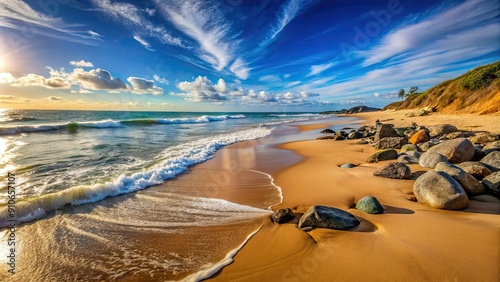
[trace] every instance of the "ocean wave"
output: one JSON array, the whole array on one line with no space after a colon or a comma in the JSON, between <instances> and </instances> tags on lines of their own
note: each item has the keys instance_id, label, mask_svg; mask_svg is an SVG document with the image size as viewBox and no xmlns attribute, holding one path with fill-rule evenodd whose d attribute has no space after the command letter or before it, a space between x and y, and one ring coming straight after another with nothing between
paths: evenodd
<instances>
[{"instance_id":1,"label":"ocean wave","mask_svg":"<svg viewBox=\"0 0 500 282\"><path fill-rule=\"evenodd\" d=\"M153 119L148 119L126 120L120 121L109 119L100 121L78 122L72 122L60 124L46 124L18 126L4 127L0 127L0 135L14 135L24 133L55 131L69 129L82 128L118 128L126 126L157 124L183 124L204 123L227 120L230 119L239 119L246 118L246 116L240 114L238 115L204 116L189 118L175 118Z\"/></svg>"},{"instance_id":2,"label":"ocean wave","mask_svg":"<svg viewBox=\"0 0 500 282\"><path fill-rule=\"evenodd\" d=\"M310 113L303 113L299 114L270 114L267 116L274 117L308 117L317 116L320 114Z\"/></svg>"},{"instance_id":3,"label":"ocean wave","mask_svg":"<svg viewBox=\"0 0 500 282\"><path fill-rule=\"evenodd\" d=\"M209 160L220 147L243 141L255 139L267 136L272 132L273 128L260 127L256 127L232 133L214 136L183 144L170 148L163 152L162 159L159 164L145 171L136 173L129 175L120 175L114 181L88 186L76 186L61 191L35 197L24 200L19 200L16 204L16 216L19 222L29 221L42 217L48 212L56 210L68 204L74 205L78 205L100 201L105 198L133 192L155 185L160 184L175 177L186 170L189 166ZM4 205L0 209L0 227L4 227L8 225L8 207Z\"/></svg>"}]
</instances>

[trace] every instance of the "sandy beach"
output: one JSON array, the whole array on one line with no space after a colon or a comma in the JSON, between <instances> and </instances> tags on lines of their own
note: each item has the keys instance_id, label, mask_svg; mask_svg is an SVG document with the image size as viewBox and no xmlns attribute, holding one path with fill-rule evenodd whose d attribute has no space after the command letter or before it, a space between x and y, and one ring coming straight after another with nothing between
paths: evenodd
<instances>
[{"instance_id":1,"label":"sandy beach","mask_svg":"<svg viewBox=\"0 0 500 282\"><path fill-rule=\"evenodd\" d=\"M272 174L276 185L282 188L283 202L272 209L292 208L297 216L294 221L283 224L273 223L269 217L264 218L263 226L236 255L233 263L226 267L211 279L215 281L422 281L498 281L500 277L500 203L471 201L467 209L459 211L450 211L431 208L411 200L414 180L396 180L372 176L373 172L389 161L371 164L366 163L367 158L376 150L369 145L355 145L355 141L314 140L322 129L333 125L327 121L298 127L302 133L311 133L310 140L284 143L278 146L276 152L288 156L299 156L292 164ZM461 129L498 132L499 115L477 116L458 116L433 114L426 117L407 118L404 111L356 114L362 124L373 124L376 119L397 125L408 125L413 122L424 125L450 123ZM343 231L319 228L306 232L299 230L296 226L299 217L312 205L324 205L338 208L354 214L362 224L352 229ZM366 195L375 196L384 207L384 213L377 215L368 214L353 208L354 203ZM341 169L339 165L349 162L360 165L352 169ZM418 165L410 165L413 173L428 170ZM219 156L237 148L229 145ZM256 165L265 173L270 167ZM273 159L272 152L266 158Z\"/></svg>"}]
</instances>

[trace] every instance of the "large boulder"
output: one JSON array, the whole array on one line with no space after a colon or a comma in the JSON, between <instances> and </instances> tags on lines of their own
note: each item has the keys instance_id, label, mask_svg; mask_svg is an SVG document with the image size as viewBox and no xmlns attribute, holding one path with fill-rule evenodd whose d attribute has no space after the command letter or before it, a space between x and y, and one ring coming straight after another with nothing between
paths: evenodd
<instances>
[{"instance_id":1,"label":"large boulder","mask_svg":"<svg viewBox=\"0 0 500 282\"><path fill-rule=\"evenodd\" d=\"M430 148L438 144L431 141L428 142L426 142L417 144L417 146L419 150L419 151L424 152L425 152Z\"/></svg>"},{"instance_id":2,"label":"large boulder","mask_svg":"<svg viewBox=\"0 0 500 282\"><path fill-rule=\"evenodd\" d=\"M440 124L436 125L428 126L428 128L430 131L430 136L432 137L444 134L446 134L459 131L455 126L448 124Z\"/></svg>"},{"instance_id":3,"label":"large boulder","mask_svg":"<svg viewBox=\"0 0 500 282\"><path fill-rule=\"evenodd\" d=\"M342 210L336 208L318 205L312 207L308 209L300 219L298 224L298 228L305 231L310 230L316 227L322 228L326 228L340 230L344 230L352 228L360 224L360 222L351 214Z\"/></svg>"},{"instance_id":4,"label":"large boulder","mask_svg":"<svg viewBox=\"0 0 500 282\"><path fill-rule=\"evenodd\" d=\"M404 145L408 143L408 139L405 137L386 137L379 139L379 141L375 143L375 148L379 150L386 149L399 149Z\"/></svg>"},{"instance_id":5,"label":"large boulder","mask_svg":"<svg viewBox=\"0 0 500 282\"><path fill-rule=\"evenodd\" d=\"M375 163L381 161L397 159L398 158L398 154L396 150L392 149L388 149L390 150L382 150L375 153L371 156L368 158L367 162L370 163Z\"/></svg>"},{"instance_id":6,"label":"large boulder","mask_svg":"<svg viewBox=\"0 0 500 282\"><path fill-rule=\"evenodd\" d=\"M440 162L447 162L448 160L446 157L438 153L426 152L420 156L419 161L420 166L427 168L433 168Z\"/></svg>"},{"instance_id":7,"label":"large boulder","mask_svg":"<svg viewBox=\"0 0 500 282\"><path fill-rule=\"evenodd\" d=\"M426 131L422 129L418 131L410 137L409 142L410 143L415 145L421 143L426 142L430 140L428 135Z\"/></svg>"},{"instance_id":8,"label":"large boulder","mask_svg":"<svg viewBox=\"0 0 500 282\"><path fill-rule=\"evenodd\" d=\"M374 172L373 175L376 176L387 178L396 179L406 179L410 178L412 173L410 168L406 165L404 163L396 162L392 162L385 165Z\"/></svg>"},{"instance_id":9,"label":"large boulder","mask_svg":"<svg viewBox=\"0 0 500 282\"><path fill-rule=\"evenodd\" d=\"M483 185L489 189L492 193L498 196L500 196L500 171L497 171L484 178L482 181Z\"/></svg>"},{"instance_id":10,"label":"large boulder","mask_svg":"<svg viewBox=\"0 0 500 282\"><path fill-rule=\"evenodd\" d=\"M485 166L485 165L478 162L464 162L456 165L466 172L470 174L474 177L479 180L481 180L492 173L492 171Z\"/></svg>"},{"instance_id":11,"label":"large boulder","mask_svg":"<svg viewBox=\"0 0 500 282\"><path fill-rule=\"evenodd\" d=\"M377 142L381 139L387 137L400 137L394 129L392 124L380 124L377 129L377 131L374 137L374 141Z\"/></svg>"},{"instance_id":12,"label":"large boulder","mask_svg":"<svg viewBox=\"0 0 500 282\"><path fill-rule=\"evenodd\" d=\"M428 149L428 152L432 152L441 154L447 158L449 162L454 163L459 163L472 160L474 156L475 152L475 147L470 140L463 138L456 138L458 139L449 140L442 142L442 143Z\"/></svg>"},{"instance_id":13,"label":"large boulder","mask_svg":"<svg viewBox=\"0 0 500 282\"><path fill-rule=\"evenodd\" d=\"M277 223L285 223L290 221L294 219L295 217L294 213L293 212L290 208L283 208L285 209L280 209L275 212L271 215L272 220Z\"/></svg>"},{"instance_id":14,"label":"large boulder","mask_svg":"<svg viewBox=\"0 0 500 282\"><path fill-rule=\"evenodd\" d=\"M500 171L500 151L493 151L480 160L481 163L485 165L492 171Z\"/></svg>"},{"instance_id":15,"label":"large boulder","mask_svg":"<svg viewBox=\"0 0 500 282\"><path fill-rule=\"evenodd\" d=\"M384 212L383 206L380 203L375 197L371 196L365 196L357 202L356 207L356 209L363 211L370 214L380 214Z\"/></svg>"},{"instance_id":16,"label":"large boulder","mask_svg":"<svg viewBox=\"0 0 500 282\"><path fill-rule=\"evenodd\" d=\"M467 208L469 200L466 193L460 184L453 178L446 173L441 171L429 171L418 177L413 186L413 191L417 201L434 208L450 210L459 210Z\"/></svg>"},{"instance_id":17,"label":"large boulder","mask_svg":"<svg viewBox=\"0 0 500 282\"><path fill-rule=\"evenodd\" d=\"M468 194L473 195L483 193L485 189L483 185L475 178L471 175L460 168L452 164L445 162L439 162L435 167L435 171L442 171L446 173L452 177L459 182L462 187Z\"/></svg>"}]
</instances>

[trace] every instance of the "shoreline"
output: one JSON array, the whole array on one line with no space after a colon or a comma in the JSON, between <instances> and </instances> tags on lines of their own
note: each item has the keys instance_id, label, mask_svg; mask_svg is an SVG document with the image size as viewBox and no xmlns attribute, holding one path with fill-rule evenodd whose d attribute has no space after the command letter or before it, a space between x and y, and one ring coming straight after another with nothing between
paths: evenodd
<instances>
[{"instance_id":1,"label":"shoreline","mask_svg":"<svg viewBox=\"0 0 500 282\"><path fill-rule=\"evenodd\" d=\"M293 208L297 216L294 221L280 225L272 222L269 217L264 218L262 227L234 257L234 261L209 279L214 281L273 280L301 281L314 280L322 281L334 279L346 280L386 280L392 278L405 278L414 281L454 280L459 281L469 280L496 281L499 277L500 256L491 251L499 249L500 241L497 235L500 230L500 205L473 201L466 210L456 212L434 209L409 200L414 180L396 180L374 177L371 172L385 163L367 164L365 159L376 150L368 145L353 145L353 141L308 140L283 143L277 146L300 156L301 160L280 170L273 176L277 185L283 189L283 203L272 208ZM307 233L296 228L297 218L310 206L320 204L336 207L350 212L361 221L361 225L350 231L340 231L324 229L316 229ZM371 215L351 208L356 201L367 195L376 196L385 208L385 213L381 215ZM331 127L327 122L299 127L299 132L319 133L320 129ZM353 115L364 124L371 124L371 120L380 119L378 112ZM337 167L345 162L362 163L355 169L343 170ZM447 123L446 115L431 114L430 118L436 119L435 123ZM426 170L418 165L410 165L413 172ZM397 120L399 113L390 112L385 115ZM493 116L493 125L500 118ZM418 120L418 124L428 125ZM484 115L478 118L484 120ZM454 124L452 119L448 123Z\"/></svg>"}]
</instances>

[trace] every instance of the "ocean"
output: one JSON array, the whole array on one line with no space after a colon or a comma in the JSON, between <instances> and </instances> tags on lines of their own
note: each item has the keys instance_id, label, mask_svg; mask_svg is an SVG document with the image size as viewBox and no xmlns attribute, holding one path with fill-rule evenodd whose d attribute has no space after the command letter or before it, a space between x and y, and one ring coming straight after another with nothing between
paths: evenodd
<instances>
[{"instance_id":1,"label":"ocean","mask_svg":"<svg viewBox=\"0 0 500 282\"><path fill-rule=\"evenodd\" d=\"M8 192L9 174L14 175L12 185L15 189L14 217L17 228L17 256L18 274L6 276L4 251L0 251L0 277L14 281L47 281L54 279L59 281L90 280L133 281L200 280L213 274L229 262L236 251L258 229L263 217L270 213L270 206L280 203L281 191L273 183L270 175L255 170L232 167L228 169L200 169L183 177L179 177L193 166L212 158L215 152L226 145L269 136L277 127L292 122L319 119L324 117L314 113L221 113L79 111L3 110L0 114L0 149L2 156L0 167L0 244L6 244L9 234L7 228L11 223ZM239 201L231 201L234 190L241 196ZM222 178L225 185L216 184Z\"/></svg>"}]
</instances>

